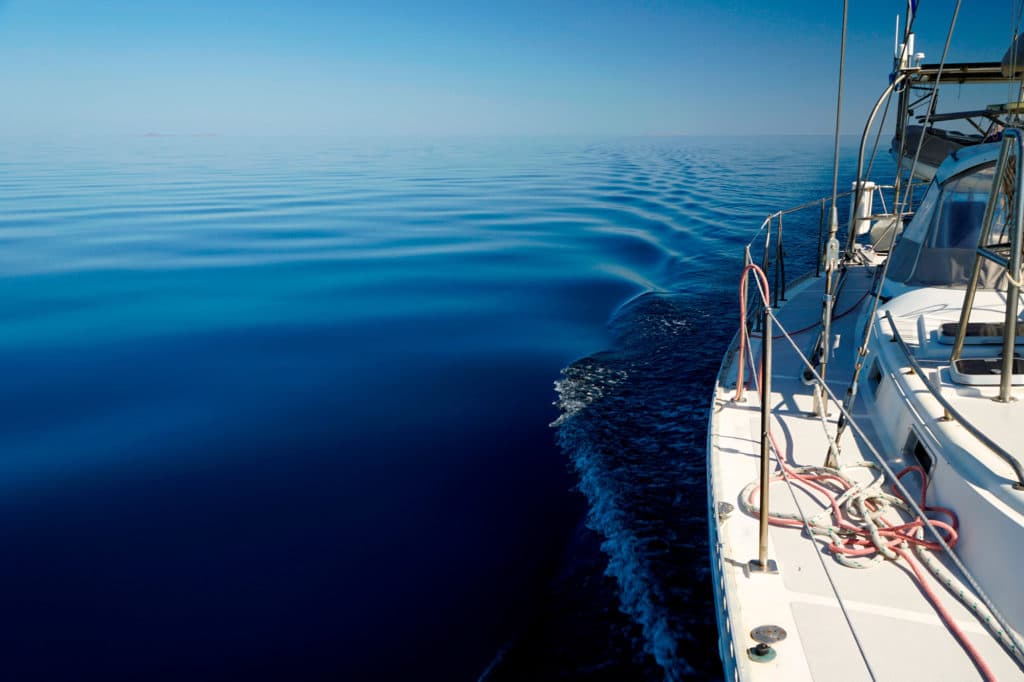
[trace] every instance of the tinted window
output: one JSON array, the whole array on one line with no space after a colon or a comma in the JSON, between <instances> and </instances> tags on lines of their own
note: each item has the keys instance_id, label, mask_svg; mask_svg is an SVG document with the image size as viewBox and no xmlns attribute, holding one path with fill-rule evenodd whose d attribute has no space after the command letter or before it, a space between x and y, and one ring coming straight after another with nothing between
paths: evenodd
<instances>
[{"instance_id":1,"label":"tinted window","mask_svg":"<svg viewBox=\"0 0 1024 682\"><path fill-rule=\"evenodd\" d=\"M986 206L992 185L994 173L994 164L988 164L950 179L943 185L941 197L931 223L932 227L928 245L937 248L973 248L977 246Z\"/></svg>"}]
</instances>

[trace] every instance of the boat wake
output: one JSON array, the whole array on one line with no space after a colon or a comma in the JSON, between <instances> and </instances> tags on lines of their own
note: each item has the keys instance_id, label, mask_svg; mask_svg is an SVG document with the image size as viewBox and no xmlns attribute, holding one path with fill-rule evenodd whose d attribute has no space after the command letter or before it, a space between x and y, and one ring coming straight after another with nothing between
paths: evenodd
<instances>
[{"instance_id":1,"label":"boat wake","mask_svg":"<svg viewBox=\"0 0 1024 682\"><path fill-rule=\"evenodd\" d=\"M726 341L722 324L710 324L718 302L702 296L698 306L693 295L652 293L639 296L622 307L611 323L617 349L589 356L564 369L556 387L561 415L556 423L559 444L574 465L581 491L589 502L587 525L603 537L602 549L607 557L606 573L618 581L620 609L641 625L645 647L665 672L665 679L706 679L720 675L706 545L705 440L708 401L704 387L710 386L719 362L718 352Z\"/></svg>"}]
</instances>

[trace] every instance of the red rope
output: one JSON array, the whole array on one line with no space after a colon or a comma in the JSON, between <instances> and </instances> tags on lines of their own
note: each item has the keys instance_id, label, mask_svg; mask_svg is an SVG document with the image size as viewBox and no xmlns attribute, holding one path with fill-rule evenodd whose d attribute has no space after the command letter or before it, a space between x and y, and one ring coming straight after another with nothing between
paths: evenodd
<instances>
[{"instance_id":1,"label":"red rope","mask_svg":"<svg viewBox=\"0 0 1024 682\"><path fill-rule=\"evenodd\" d=\"M870 288L847 310L840 314L833 316L832 321L836 321L845 317L857 310L862 302L871 292ZM788 333L792 337L815 329L820 326L820 321ZM773 340L779 340L785 338L787 334L780 334L772 337ZM749 338L761 338L761 334L751 334Z\"/></svg>"},{"instance_id":2,"label":"red rope","mask_svg":"<svg viewBox=\"0 0 1024 682\"><path fill-rule=\"evenodd\" d=\"M917 563L906 549L910 544L937 552L941 547L940 543L923 540L924 519L917 518L910 522L892 525L883 517L877 520L877 534L884 539L884 547L906 561L920 588L935 610L985 679L994 682L996 678L978 651L969 641L928 584ZM770 429L768 435L780 466L788 477L801 483L811 490L826 497L836 524L843 535L838 543L833 541L828 544L830 552L854 557L873 556L882 551L871 538L871 531L847 521L838 502L838 497L850 489L850 484L841 475L823 473L807 474L799 473L782 459L780 450ZM769 285L764 271L754 263L743 268L739 286L740 309L740 338L735 401L742 400L745 388L744 373L747 362L746 350L749 339L746 327L746 309L748 274L754 271L763 305L769 306ZM907 466L897 476L897 480L912 472L917 473L923 482L919 506L922 512L935 512L947 516L949 523L931 518L931 525L943 533L946 546L953 547L958 541L958 519L951 509L926 504L928 481L926 473L921 466ZM788 527L803 527L804 522L796 519L773 518L769 515L769 524ZM751 487L748 502L752 509L760 487L760 483ZM758 375L758 386L762 405L771 397L764 395L763 377ZM845 316L857 308L869 292L866 292L856 304L839 317ZM827 484L838 487L839 496L828 488ZM783 475L775 475L770 481L785 480ZM905 500L894 484L893 489L897 496ZM876 508L867 500L869 512ZM805 331L814 328L816 324L798 331Z\"/></svg>"},{"instance_id":3,"label":"red rope","mask_svg":"<svg viewBox=\"0 0 1024 682\"><path fill-rule=\"evenodd\" d=\"M939 543L922 540L919 536L924 527L924 521L920 518L903 524L889 525L886 519L882 518L883 526L877 529L878 534L886 539L885 546L906 561L921 590L984 678L990 682L995 682L996 678L978 650L971 643L931 588L913 557L905 548L909 545L916 545L935 552L942 548ZM817 481L837 484L844 492L850 487L847 481L838 475L826 474L801 474L778 457L779 463L789 477L826 496L837 526L847 534L839 543L830 542L828 546L831 553L855 557L875 556L880 550L872 540L870 531L846 521L838 501L838 496ZM958 520L954 512L948 508L926 505L927 480L924 470L918 466L908 466L897 475L898 480L912 471L922 476L922 492L919 507L926 512L938 512L947 515L951 523L931 519L931 524L943 532L946 544L952 548L958 541ZM769 524L787 527L803 527L804 521L769 516ZM752 508L760 488L760 484L753 486L748 497L748 502ZM781 452L775 443L773 435L769 434L776 453ZM783 475L773 476L772 481L784 480ZM902 497L894 485L894 490L898 496Z\"/></svg>"},{"instance_id":4,"label":"red rope","mask_svg":"<svg viewBox=\"0 0 1024 682\"><path fill-rule=\"evenodd\" d=\"M762 269L755 264L748 264L743 270L740 280L740 331L739 358L737 374L736 392L733 400L738 401L743 400L743 393L745 389L744 379L745 359L745 353L748 337L746 326L746 308L748 273L753 271L757 277L759 290L764 305L769 306L769 287L767 277Z\"/></svg>"}]
</instances>

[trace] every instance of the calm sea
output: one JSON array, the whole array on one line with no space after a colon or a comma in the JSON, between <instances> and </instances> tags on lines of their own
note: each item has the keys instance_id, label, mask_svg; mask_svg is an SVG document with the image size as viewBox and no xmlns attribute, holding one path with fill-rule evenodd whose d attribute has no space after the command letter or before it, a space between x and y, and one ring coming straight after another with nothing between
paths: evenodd
<instances>
[{"instance_id":1,"label":"calm sea","mask_svg":"<svg viewBox=\"0 0 1024 682\"><path fill-rule=\"evenodd\" d=\"M719 675L705 545L704 431L711 381L736 322L733 304L742 246L769 211L823 195L831 188L831 141L826 138L748 138L339 140L208 137L110 137L5 141L0 150L0 659L6 679L132 680L259 679L617 680L704 679ZM809 224L787 223L787 235L817 230L817 215Z\"/></svg>"}]
</instances>

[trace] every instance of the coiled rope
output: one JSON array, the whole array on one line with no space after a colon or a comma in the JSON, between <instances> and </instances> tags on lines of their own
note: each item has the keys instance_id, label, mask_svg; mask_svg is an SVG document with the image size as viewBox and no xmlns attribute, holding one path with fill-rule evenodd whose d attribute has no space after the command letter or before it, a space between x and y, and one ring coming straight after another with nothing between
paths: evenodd
<instances>
[{"instance_id":1,"label":"coiled rope","mask_svg":"<svg viewBox=\"0 0 1024 682\"><path fill-rule=\"evenodd\" d=\"M798 504L799 513L769 512L769 524L786 527L804 527L811 538L818 536L827 540L829 550L839 564L853 568L870 568L887 561L903 559L936 612L967 654L984 679L991 681L996 679L990 667L965 635L931 588L920 568L921 564L978 618L1020 665L1024 665L1024 655L1013 634L1002 628L1000 620L931 554L936 551L951 550L959 538L958 519L951 509L927 505L928 479L923 469L915 465L896 473L891 493L884 489L885 473L877 463L861 461L835 468L814 466L793 466L785 460L769 426L768 436L779 470L768 483L785 481L795 501L794 486L822 505L822 511L807 517ZM735 400L743 400L744 368L748 361L762 402L771 399L762 392L763 381L756 371L746 329L747 284L750 272L754 274L762 302L770 312L767 276L756 264L745 266L740 284L740 339ZM745 487L740 496L741 507L749 515L759 517L760 481L753 481ZM916 472L922 479L921 502L909 501L902 477ZM875 473L869 484L858 482L849 474L858 469L867 469ZM926 526L936 535L936 542L924 540ZM944 515L948 521L925 517L925 513ZM798 353L799 349L788 333L778 325ZM836 589L836 595L845 614L841 597ZM801 353L800 358L808 366L812 366Z\"/></svg>"}]
</instances>

